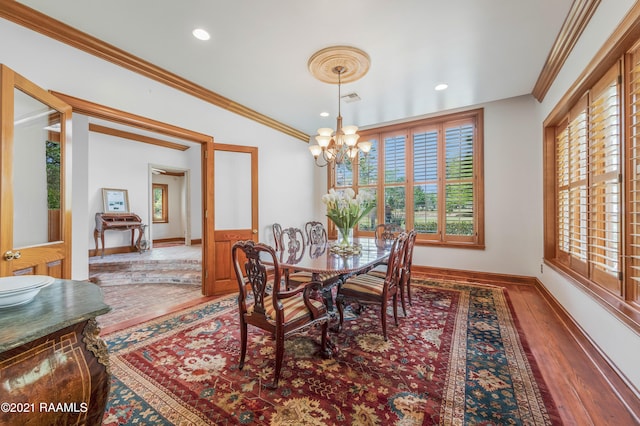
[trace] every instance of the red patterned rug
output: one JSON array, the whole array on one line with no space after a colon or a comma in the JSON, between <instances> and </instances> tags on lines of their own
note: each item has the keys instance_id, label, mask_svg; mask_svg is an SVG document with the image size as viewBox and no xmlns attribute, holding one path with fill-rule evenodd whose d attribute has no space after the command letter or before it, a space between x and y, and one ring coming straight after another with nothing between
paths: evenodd
<instances>
[{"instance_id":1,"label":"red patterned rug","mask_svg":"<svg viewBox=\"0 0 640 426\"><path fill-rule=\"evenodd\" d=\"M505 290L494 286L414 280L412 287L413 304L407 318L401 317L399 329L389 320L389 341L383 341L378 309L369 307L360 315L353 314L342 331L331 336L340 353L329 361L317 356L319 329L287 341L282 373L278 390L264 389L262 384L271 382L274 365L274 345L271 337L250 326L247 357L244 370L238 370L239 330L235 297L227 297L105 336L110 352L112 379L110 397L103 424L218 425L244 424L267 425L433 425L437 424L500 425L548 425L561 423L558 413L518 326Z\"/></svg>"}]
</instances>

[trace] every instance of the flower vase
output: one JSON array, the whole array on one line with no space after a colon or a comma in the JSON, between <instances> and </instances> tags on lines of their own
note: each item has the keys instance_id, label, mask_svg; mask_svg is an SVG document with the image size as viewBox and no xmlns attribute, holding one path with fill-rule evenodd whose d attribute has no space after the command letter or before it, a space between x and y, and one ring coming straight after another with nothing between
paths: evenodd
<instances>
[{"instance_id":1,"label":"flower vase","mask_svg":"<svg viewBox=\"0 0 640 426\"><path fill-rule=\"evenodd\" d=\"M338 245L345 248L352 247L353 245L353 228L338 228Z\"/></svg>"}]
</instances>

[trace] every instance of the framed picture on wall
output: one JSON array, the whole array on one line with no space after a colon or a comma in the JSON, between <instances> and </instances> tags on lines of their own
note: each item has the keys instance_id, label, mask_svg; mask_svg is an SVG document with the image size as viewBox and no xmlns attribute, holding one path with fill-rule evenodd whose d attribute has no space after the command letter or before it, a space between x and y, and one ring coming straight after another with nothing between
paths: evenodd
<instances>
[{"instance_id":1,"label":"framed picture on wall","mask_svg":"<svg viewBox=\"0 0 640 426\"><path fill-rule=\"evenodd\" d=\"M104 213L129 213L128 191L124 189L102 188L103 200L103 205Z\"/></svg>"}]
</instances>

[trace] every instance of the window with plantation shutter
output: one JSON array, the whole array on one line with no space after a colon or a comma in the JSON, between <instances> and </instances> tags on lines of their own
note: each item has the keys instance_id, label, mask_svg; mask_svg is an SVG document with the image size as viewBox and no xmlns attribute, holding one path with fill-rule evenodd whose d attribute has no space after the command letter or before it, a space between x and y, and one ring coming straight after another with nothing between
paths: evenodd
<instances>
[{"instance_id":1,"label":"window with plantation shutter","mask_svg":"<svg viewBox=\"0 0 640 426\"><path fill-rule=\"evenodd\" d=\"M474 142L474 127L472 123L450 123L445 129L445 209L446 217L445 231L448 236L462 237L471 236L475 234L474 223L474 155L473 150Z\"/></svg>"},{"instance_id":2,"label":"window with plantation shutter","mask_svg":"<svg viewBox=\"0 0 640 426\"><path fill-rule=\"evenodd\" d=\"M370 152L365 156L361 151L358 163L358 179L357 192L367 192L371 193L376 201L376 207L365 217L358 223L358 230L363 231L374 232L377 224L377 217L376 213L377 203L378 165L378 141L375 139L369 139L371 146Z\"/></svg>"},{"instance_id":3,"label":"window with plantation shutter","mask_svg":"<svg viewBox=\"0 0 640 426\"><path fill-rule=\"evenodd\" d=\"M418 233L425 234L425 238L433 239L440 233L439 204L439 181L438 150L439 132L438 128L429 128L427 129L418 129L413 136L413 189L414 211L414 227Z\"/></svg>"},{"instance_id":4,"label":"window with plantation shutter","mask_svg":"<svg viewBox=\"0 0 640 426\"><path fill-rule=\"evenodd\" d=\"M372 235L376 223L395 223L406 229L415 229L418 233L417 244L436 244L484 248L482 161L482 131L483 109L470 111L374 129L361 132L361 140L372 140L372 151L366 156L361 156L352 174L336 171L334 183L337 188L352 186L358 191L371 191L377 195L376 211L359 223L357 235ZM347 176L355 177L352 184Z\"/></svg>"},{"instance_id":5,"label":"window with plantation shutter","mask_svg":"<svg viewBox=\"0 0 640 426\"><path fill-rule=\"evenodd\" d=\"M620 86L619 81L620 67L617 63L569 111L566 117L555 129L555 171L556 191L555 208L556 230L556 260L615 295L622 295L620 275L621 237L621 153Z\"/></svg>"},{"instance_id":6,"label":"window with plantation shutter","mask_svg":"<svg viewBox=\"0 0 640 426\"><path fill-rule=\"evenodd\" d=\"M586 273L587 263L588 227L587 170L587 145L588 141L587 128L587 97L585 96L571 110L568 117L556 131L556 167L558 194L558 248L564 255L565 260L571 268L582 273Z\"/></svg>"},{"instance_id":7,"label":"window with plantation shutter","mask_svg":"<svg viewBox=\"0 0 640 426\"><path fill-rule=\"evenodd\" d=\"M572 278L571 283L580 286L606 309L622 321L640 330L640 39L637 32L628 32L601 57L602 63L590 64L588 73L582 76L551 112L544 123L544 261L557 271Z\"/></svg>"},{"instance_id":8,"label":"window with plantation shutter","mask_svg":"<svg viewBox=\"0 0 640 426\"><path fill-rule=\"evenodd\" d=\"M384 223L393 223L405 227L406 223L406 140L405 134L388 134L383 136L383 166L384 180L383 184L384 210Z\"/></svg>"},{"instance_id":9,"label":"window with plantation shutter","mask_svg":"<svg viewBox=\"0 0 640 426\"><path fill-rule=\"evenodd\" d=\"M621 145L619 104L620 100L619 79L619 68L616 64L592 90L589 97L589 145L588 150L589 194L588 202L589 216L589 235L588 248L591 279L615 293L621 294L621 285L619 276L620 268L619 260L621 239L620 218L620 149Z\"/></svg>"}]
</instances>

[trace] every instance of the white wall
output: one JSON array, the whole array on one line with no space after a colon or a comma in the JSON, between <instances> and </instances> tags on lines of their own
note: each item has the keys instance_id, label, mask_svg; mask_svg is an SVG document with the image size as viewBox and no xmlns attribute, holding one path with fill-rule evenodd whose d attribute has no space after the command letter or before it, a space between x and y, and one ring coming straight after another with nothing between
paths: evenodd
<instances>
[{"instance_id":1,"label":"white wall","mask_svg":"<svg viewBox=\"0 0 640 426\"><path fill-rule=\"evenodd\" d=\"M640 336L604 309L583 291L564 277L549 268L545 268L543 274L538 270L535 274L596 344L609 358L636 389L640 389L640 368L637 361L640 350ZM632 0L602 0L596 12L542 103L534 110L538 123L542 123L563 96L577 79L634 3ZM536 245L539 259L543 256L542 214L542 197L536 196L536 210L538 215L535 227L540 230ZM536 130L538 134L537 140L542 142L542 124L539 124ZM538 151L542 150L541 142L538 142ZM538 187L542 186L542 181L535 183ZM542 168L541 163L538 168Z\"/></svg>"},{"instance_id":2,"label":"white wall","mask_svg":"<svg viewBox=\"0 0 640 426\"><path fill-rule=\"evenodd\" d=\"M94 132L90 132L88 143L89 181L88 188L89 216L94 219L95 213L104 211L103 207L102 188L127 189L130 211L140 216L143 222L147 225L151 223L150 196L149 164L163 164L173 168L190 170L195 179L200 179L201 173L199 155L195 164L191 161L193 157L185 153L191 150L201 151L199 147L194 147L184 152ZM131 242L131 231L124 232L113 231L105 233L105 244L106 248L113 247L129 246ZM197 196L192 213L192 221L201 222L201 198ZM85 229L92 248L94 248L93 231L96 223L92 220ZM200 233L193 238L202 238ZM161 238L154 234L154 238ZM177 206L173 206L174 212Z\"/></svg>"}]
</instances>

